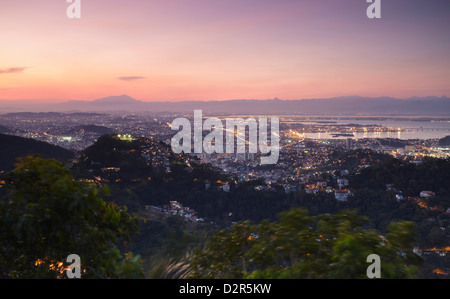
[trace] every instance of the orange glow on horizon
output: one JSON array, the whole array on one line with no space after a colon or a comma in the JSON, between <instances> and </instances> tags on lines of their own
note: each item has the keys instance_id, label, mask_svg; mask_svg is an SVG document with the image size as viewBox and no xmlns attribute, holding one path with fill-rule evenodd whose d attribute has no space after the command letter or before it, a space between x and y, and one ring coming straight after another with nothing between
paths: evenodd
<instances>
[{"instance_id":1,"label":"orange glow on horizon","mask_svg":"<svg viewBox=\"0 0 450 299\"><path fill-rule=\"evenodd\" d=\"M70 20L64 15L68 4L64 1L42 0L37 3L24 0L16 0L1 4L5 14L0 20L0 27L9 29L2 32L2 46L0 50L0 100L31 100L51 102L60 102L68 100L92 100L114 95L127 94L140 101L205 101L243 99L273 99L293 100L354 95L370 97L387 96L401 98L450 95L450 62L444 22L448 22L447 16L428 15L418 8L405 17L400 5L386 3L383 9L392 12L376 23L368 21L361 7L349 3L327 0L319 1L274 1L246 0L213 1L197 0L187 1L175 0L170 3L153 0L144 1L130 0L107 1L103 0L83 4L82 19Z\"/></svg>"}]
</instances>

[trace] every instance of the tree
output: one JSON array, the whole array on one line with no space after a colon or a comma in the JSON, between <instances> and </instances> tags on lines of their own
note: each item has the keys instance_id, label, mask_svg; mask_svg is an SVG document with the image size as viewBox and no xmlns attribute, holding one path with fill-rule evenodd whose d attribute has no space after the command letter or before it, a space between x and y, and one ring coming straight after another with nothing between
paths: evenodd
<instances>
[{"instance_id":1,"label":"tree","mask_svg":"<svg viewBox=\"0 0 450 299\"><path fill-rule=\"evenodd\" d=\"M117 244L125 242L138 230L138 218L127 213L127 209L104 201L95 187L85 182L77 181L72 178L71 173L55 160L47 160L34 156L30 156L21 159L14 171L10 173L7 183L7 191L5 197L0 202L0 265L0 276L12 278L65 278L66 259L69 254L77 254L81 259L82 278L106 278L139 277L143 276L139 257L134 257L132 253L126 253L124 258Z\"/></svg>"},{"instance_id":2,"label":"tree","mask_svg":"<svg viewBox=\"0 0 450 299\"><path fill-rule=\"evenodd\" d=\"M265 221L255 225L248 222L237 223L229 230L223 230L213 236L203 249L196 251L191 265L192 269L191 276L197 278L367 278L366 270L368 266L367 257L373 253L381 257L381 278L413 278L421 259L411 250L415 239L413 223L408 222L393 223L389 226L390 232L386 236L382 236L375 230L364 229L365 218L359 216L353 211L344 210L336 214L324 214L311 217L303 207L279 213L279 219L273 222Z\"/></svg>"}]
</instances>

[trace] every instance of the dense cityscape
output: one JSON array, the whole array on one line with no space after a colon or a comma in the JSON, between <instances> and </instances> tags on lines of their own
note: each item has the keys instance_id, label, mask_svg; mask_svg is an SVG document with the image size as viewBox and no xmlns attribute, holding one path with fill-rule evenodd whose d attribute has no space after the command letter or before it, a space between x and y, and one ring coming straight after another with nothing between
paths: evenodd
<instances>
[{"instance_id":1,"label":"dense cityscape","mask_svg":"<svg viewBox=\"0 0 450 299\"><path fill-rule=\"evenodd\" d=\"M287 192L296 191L304 188L308 194L321 191L332 193L340 200L345 199L352 191L344 189L348 184L344 176L350 171L335 157L336 153L360 149L386 154L401 160L408 160L412 163L421 163L422 157L450 158L450 146L439 144L440 139L424 139L404 140L396 138L354 138L353 133L360 131L371 131L398 132L404 128L389 128L378 126L357 126L350 124L346 126L336 126L331 122L320 122L314 125L305 126L291 125L291 116L281 117L281 132L280 157L278 163L269 167L262 167L256 154L251 153L235 154L226 153L222 154L191 154L186 161L189 166L189 158L210 165L219 171L236 178L237 183L252 180L263 180L264 186L254 187L258 189L270 189L272 184L281 184ZM3 133L39 140L68 149L76 153L80 152L90 146L103 134L115 134L123 138L144 138L149 140L148 147L142 147L142 155L154 166L164 165L169 171L169 162L170 148L158 146L160 141L170 146L170 140L173 135L170 124L179 115L166 113L128 114L75 113L12 113L0 115L0 125ZM381 161L365 157L359 160L355 157L357 168L363 168ZM332 139L315 139L306 137L304 133L315 133L319 131L334 135ZM331 184L320 180L323 172L334 174L338 172L342 174Z\"/></svg>"},{"instance_id":2,"label":"dense cityscape","mask_svg":"<svg viewBox=\"0 0 450 299\"><path fill-rule=\"evenodd\" d=\"M247 218L259 219L264 215L272 217L273 213L262 212L257 209L253 212L244 206L227 206L226 199L215 208L185 197L183 189L197 186L193 194L204 190L206 198L213 196L230 196L228 200L239 194L246 194L248 188L264 197L282 198L289 206L298 200L316 212L338 209L340 205L361 208L360 198L377 198L376 193L366 193L364 185L367 179L371 180L374 175L363 171L382 166L391 159L419 167L429 158L446 161L450 155L450 143L445 130L439 131L444 137L423 139L377 138L357 138L357 132L384 132L398 137L404 128L392 128L379 125L363 126L352 123L336 126L334 121L316 120L312 125L309 117L303 123L297 119L292 123L292 116L280 116L280 149L278 163L271 165L261 165L258 153L200 153L174 154L170 146L171 140L175 133L170 124L177 117L184 116L189 118L189 114L157 113L128 114L110 113L9 113L0 116L0 128L3 135L23 137L63 148L73 153L73 158L64 165L78 175L80 181L91 183L100 188L107 186L114 188L114 197L134 211L151 219L168 219L173 216L198 225L213 225L224 227ZM412 205L434 216L421 220L420 226L434 225L438 231L431 234L424 231L425 240L420 241L414 248L416 254L433 260L422 276L427 277L433 275L439 278L447 278L450 269L445 261L449 249L447 241L450 230L450 207L445 189L421 183L424 188L411 191L409 186L389 181L381 181L381 186L367 186L384 194L382 201L393 199L399 207ZM159 190L152 197L144 194L124 200L121 189L126 188L155 188L146 186L157 185L158 176L170 191L165 198ZM121 168L128 156L110 156L109 151L115 152L121 141L127 144L138 144L118 151L135 156L127 168ZM154 170L141 172L139 162ZM251 196L244 199L249 206L253 205ZM325 138L314 138L318 132L325 134ZM202 166L212 173L202 174ZM358 174L365 179L357 183ZM104 136L113 136L106 142ZM183 165L182 172L178 169L178 165ZM171 186L177 181L180 187ZM392 213L404 213L399 210Z\"/></svg>"}]
</instances>

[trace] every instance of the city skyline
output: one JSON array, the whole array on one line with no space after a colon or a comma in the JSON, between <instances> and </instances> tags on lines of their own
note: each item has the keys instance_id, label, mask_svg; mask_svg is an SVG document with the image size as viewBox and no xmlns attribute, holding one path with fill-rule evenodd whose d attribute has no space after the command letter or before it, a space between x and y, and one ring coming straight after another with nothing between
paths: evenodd
<instances>
[{"instance_id":1,"label":"city skyline","mask_svg":"<svg viewBox=\"0 0 450 299\"><path fill-rule=\"evenodd\" d=\"M154 1L83 1L81 19L68 19L65 12L69 4L65 1L47 1L33 2L18 0L1 3L2 11L7 12L0 20L3 31L3 44L0 50L0 100L27 100L53 102L72 100L92 100L113 94L126 94L143 101L163 101L253 99L281 98L288 100L356 95L371 97L389 96L401 98L450 95L450 38L445 31L449 24L450 4L440 1L382 1L382 19L370 19L366 16L367 2L362 0L332 1L271 1L205 1L201 0L160 2Z\"/></svg>"}]
</instances>

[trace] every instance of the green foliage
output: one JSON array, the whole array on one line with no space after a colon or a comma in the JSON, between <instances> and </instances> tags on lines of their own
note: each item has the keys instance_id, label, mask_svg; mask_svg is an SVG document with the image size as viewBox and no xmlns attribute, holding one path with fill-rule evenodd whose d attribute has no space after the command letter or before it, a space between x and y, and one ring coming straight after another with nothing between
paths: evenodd
<instances>
[{"instance_id":1,"label":"green foliage","mask_svg":"<svg viewBox=\"0 0 450 299\"><path fill-rule=\"evenodd\" d=\"M369 265L366 260L370 254L378 254L381 258L381 278L412 278L417 271L416 267L421 261L411 250L415 238L414 225L409 222L392 223L389 227L391 232L385 236L380 235L377 231L364 229L365 218L358 216L352 211L342 211L336 214L324 214L310 217L305 209L298 208L280 213L278 221L263 221L259 224L254 225L249 222L239 222L229 230L223 230L213 236L205 247L195 253L191 266L193 278L284 278L367 278L366 270Z\"/></svg>"},{"instance_id":2,"label":"green foliage","mask_svg":"<svg viewBox=\"0 0 450 299\"><path fill-rule=\"evenodd\" d=\"M127 209L104 201L97 189L86 183L74 180L68 170L55 160L45 160L39 157L30 156L22 159L15 170L9 175L6 198L0 201L0 238L3 242L0 246L0 277L34 278L65 277L62 266L57 269L51 269L51 265L60 264L65 265L67 256L74 253L80 256L84 278L142 277L139 258L129 253L123 258L118 247L119 242L128 241L138 230L138 219L127 213Z\"/></svg>"},{"instance_id":3,"label":"green foliage","mask_svg":"<svg viewBox=\"0 0 450 299\"><path fill-rule=\"evenodd\" d=\"M187 251L184 256L179 257L171 255L162 256L152 263L150 269L145 276L151 279L184 279L188 278L192 270L190 266L190 262L192 258L192 251Z\"/></svg>"}]
</instances>

